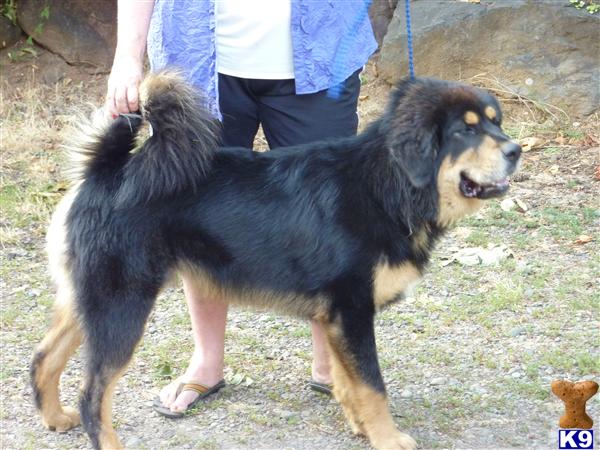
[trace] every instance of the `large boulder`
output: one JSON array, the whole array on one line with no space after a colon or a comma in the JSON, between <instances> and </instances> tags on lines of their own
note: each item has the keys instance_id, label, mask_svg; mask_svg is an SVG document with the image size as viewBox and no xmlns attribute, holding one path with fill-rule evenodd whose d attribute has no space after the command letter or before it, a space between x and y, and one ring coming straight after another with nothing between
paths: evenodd
<instances>
[{"instance_id":1,"label":"large boulder","mask_svg":"<svg viewBox=\"0 0 600 450\"><path fill-rule=\"evenodd\" d=\"M70 64L87 66L99 72L106 72L110 70L116 42L117 0L92 1L88 0L19 0L17 11L18 22L22 29L38 43L53 52L58 54Z\"/></svg>"},{"instance_id":2,"label":"large boulder","mask_svg":"<svg viewBox=\"0 0 600 450\"><path fill-rule=\"evenodd\" d=\"M412 5L412 23L415 67L417 75L433 76L449 79L465 79L483 73L521 95L562 108L574 116L586 116L598 110L600 103L600 17L569 6L567 1L562 2L515 0L499 2L482 0L481 4L441 0L415 0ZM408 73L407 60L404 2L400 2L396 10L383 44L378 71L390 84Z\"/></svg>"},{"instance_id":3,"label":"large boulder","mask_svg":"<svg viewBox=\"0 0 600 450\"><path fill-rule=\"evenodd\" d=\"M10 21L7 17L0 15L0 49L12 46L14 44L18 41L21 35L21 30Z\"/></svg>"},{"instance_id":4,"label":"large boulder","mask_svg":"<svg viewBox=\"0 0 600 450\"><path fill-rule=\"evenodd\" d=\"M383 40L387 32L388 27L395 11L398 0L373 0L369 9L369 15L375 37L379 46L381 46Z\"/></svg>"}]
</instances>

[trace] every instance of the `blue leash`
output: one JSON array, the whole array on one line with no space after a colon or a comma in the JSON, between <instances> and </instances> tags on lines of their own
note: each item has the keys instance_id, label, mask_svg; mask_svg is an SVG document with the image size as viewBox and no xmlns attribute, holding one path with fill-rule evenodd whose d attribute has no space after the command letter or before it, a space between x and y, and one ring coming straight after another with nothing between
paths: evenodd
<instances>
[{"instance_id":1,"label":"blue leash","mask_svg":"<svg viewBox=\"0 0 600 450\"><path fill-rule=\"evenodd\" d=\"M344 67L343 64L346 60L348 55L352 37L351 32L357 29L368 16L368 10L373 0L365 0L352 26L340 42L334 61L332 70L334 83L327 91L327 97L335 99L339 99L344 86L345 79L341 79ZM405 0L405 12L407 36L407 42L409 65L409 71L410 79L414 81L415 75L412 36L410 6L410 0Z\"/></svg>"},{"instance_id":2,"label":"blue leash","mask_svg":"<svg viewBox=\"0 0 600 450\"><path fill-rule=\"evenodd\" d=\"M412 39L411 20L410 9L410 0L405 0L405 15L406 19L407 41L408 52L409 64L409 69L410 79L414 80L415 76L414 69L413 48Z\"/></svg>"}]
</instances>

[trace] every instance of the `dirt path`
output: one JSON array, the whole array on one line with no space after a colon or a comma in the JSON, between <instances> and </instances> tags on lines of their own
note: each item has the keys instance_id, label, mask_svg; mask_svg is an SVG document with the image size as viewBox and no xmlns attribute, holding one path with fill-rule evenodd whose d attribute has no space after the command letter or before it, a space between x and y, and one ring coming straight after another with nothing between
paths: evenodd
<instances>
[{"instance_id":1,"label":"dirt path","mask_svg":"<svg viewBox=\"0 0 600 450\"><path fill-rule=\"evenodd\" d=\"M397 424L417 439L422 448L556 448L557 422L563 406L548 390L552 379L600 378L599 358L600 184L593 172L600 163L598 136L591 131L598 123L594 121L546 133L544 146L525 154L522 173L509 194L525 203L528 211L504 211L496 201L448 235L437 249L429 272L415 296L386 310L377 318L377 336L383 370ZM191 349L189 321L180 289L172 289L160 297L143 341L116 394L114 419L118 433L128 448L279 449L335 449L368 448L365 440L351 436L339 407L331 400L306 389L311 357L309 327L303 322L262 312L231 310L227 333L227 387L193 414L176 422L165 419L151 411L151 399L167 380L181 372ZM0 235L2 256L0 288L2 294L1 447L6 449L89 448L89 442L80 427L60 435L43 429L34 409L28 379L28 366L32 351L47 327L53 292L46 271L43 241L49 213L66 188L59 171L64 161L59 150L64 125L78 104L100 101L105 79L79 74L42 84L32 77L31 62L22 62L3 75L2 129L3 133ZM461 248L501 246L512 255L493 266L467 265L454 260ZM365 123L384 107L387 89L369 71L366 76L360 110ZM75 404L81 369L79 356L69 364L63 380L65 403ZM589 401L589 414L600 423L600 395ZM523 130L522 123L508 117L510 129Z\"/></svg>"}]
</instances>

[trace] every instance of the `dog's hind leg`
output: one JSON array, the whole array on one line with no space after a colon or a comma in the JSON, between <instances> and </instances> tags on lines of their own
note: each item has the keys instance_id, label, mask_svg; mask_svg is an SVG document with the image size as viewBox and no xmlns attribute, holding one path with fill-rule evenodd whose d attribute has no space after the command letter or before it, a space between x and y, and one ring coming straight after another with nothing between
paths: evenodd
<instances>
[{"instance_id":1,"label":"dog's hind leg","mask_svg":"<svg viewBox=\"0 0 600 450\"><path fill-rule=\"evenodd\" d=\"M66 239L65 219L77 190L73 188L63 199L58 206L48 230L47 243L50 270L57 285L57 297L54 305L53 320L51 327L41 343L36 349L30 369L31 380L36 406L40 410L43 424L51 430L62 432L80 424L79 414L75 409L62 406L59 399L59 387L60 377L69 358L80 345L82 337L80 325L76 316L74 296Z\"/></svg>"},{"instance_id":2,"label":"dog's hind leg","mask_svg":"<svg viewBox=\"0 0 600 450\"><path fill-rule=\"evenodd\" d=\"M88 303L95 306L84 312L85 322L87 368L80 406L83 425L91 440L94 448L105 450L121 449L122 446L112 425L112 398L117 382L124 372L143 333L146 321L158 292L148 295L149 290L138 285L135 293L129 288L116 290L118 297L104 298L100 301L95 299ZM140 293L145 291L146 295Z\"/></svg>"},{"instance_id":3,"label":"dog's hind leg","mask_svg":"<svg viewBox=\"0 0 600 450\"><path fill-rule=\"evenodd\" d=\"M60 377L69 358L80 345L82 336L80 328L76 319L70 289L64 288L59 288L58 297L54 307L53 323L50 329L36 350L30 369L31 379L36 406L40 410L44 426L53 431L64 432L80 423L79 413L73 408L61 405L59 397L59 387Z\"/></svg>"},{"instance_id":4,"label":"dog's hind leg","mask_svg":"<svg viewBox=\"0 0 600 450\"><path fill-rule=\"evenodd\" d=\"M412 450L416 448L416 443L410 436L399 431L396 427L390 412L384 384L377 359L373 320L374 314L371 309L358 307L354 310L341 309L333 321L326 325L328 343L330 349L334 394L335 398L339 401L354 432L365 434L376 449L397 450Z\"/></svg>"}]
</instances>

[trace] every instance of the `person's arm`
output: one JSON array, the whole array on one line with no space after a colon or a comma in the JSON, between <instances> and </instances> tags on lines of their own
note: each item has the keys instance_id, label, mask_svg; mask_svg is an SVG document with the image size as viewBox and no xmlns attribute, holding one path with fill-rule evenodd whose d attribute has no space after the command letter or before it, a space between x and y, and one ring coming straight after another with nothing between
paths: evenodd
<instances>
[{"instance_id":1,"label":"person's arm","mask_svg":"<svg viewBox=\"0 0 600 450\"><path fill-rule=\"evenodd\" d=\"M137 111L139 107L138 100L138 88L143 76L143 64L150 21L154 5L154 0L118 0L117 46L112 68L108 81L108 86L105 104L105 113L114 118L120 113L125 113Z\"/></svg>"}]
</instances>

